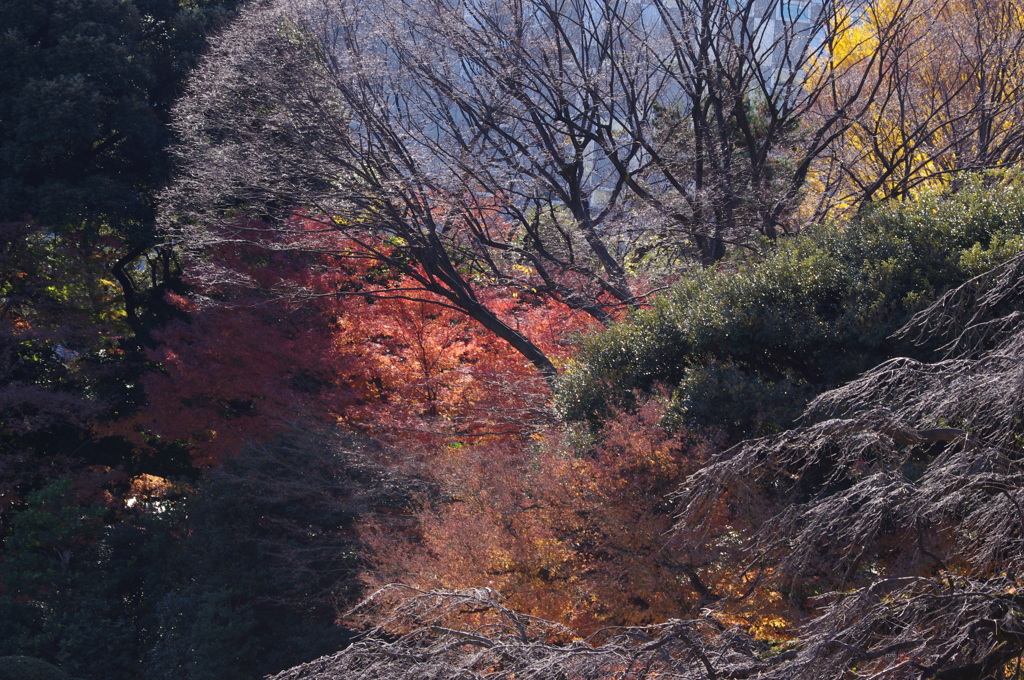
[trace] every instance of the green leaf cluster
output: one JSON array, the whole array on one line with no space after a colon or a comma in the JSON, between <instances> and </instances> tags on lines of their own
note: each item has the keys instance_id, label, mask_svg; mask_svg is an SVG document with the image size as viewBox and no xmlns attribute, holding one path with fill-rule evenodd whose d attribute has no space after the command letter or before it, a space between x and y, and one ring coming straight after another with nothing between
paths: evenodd
<instances>
[{"instance_id":1,"label":"green leaf cluster","mask_svg":"<svg viewBox=\"0 0 1024 680\"><path fill-rule=\"evenodd\" d=\"M766 247L761 255L732 259L718 268L689 275L666 295L621 323L590 338L560 381L556 403L567 421L599 421L616 408L630 407L639 393L650 393L660 386L671 390L667 424L719 430L736 437L764 434L790 425L811 397L894 355L924 351L901 345L889 335L915 312L939 294L1016 253L1024 242L1024 184L1014 175L974 177L955 194L927 193L908 203L884 203L868 209L850 224L822 224Z\"/></svg>"}]
</instances>

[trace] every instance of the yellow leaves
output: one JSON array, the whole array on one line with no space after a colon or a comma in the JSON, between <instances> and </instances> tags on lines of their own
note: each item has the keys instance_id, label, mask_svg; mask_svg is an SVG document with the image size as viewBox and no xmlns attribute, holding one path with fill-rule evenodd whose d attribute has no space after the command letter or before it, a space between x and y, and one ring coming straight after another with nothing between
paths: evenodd
<instances>
[{"instance_id":1,"label":"yellow leaves","mask_svg":"<svg viewBox=\"0 0 1024 680\"><path fill-rule=\"evenodd\" d=\"M1018 47L1024 35L1021 13L1003 11L1003 4L972 0L952 0L934 5L923 0L870 0L862 9L839 8L828 35L826 49L809 67L807 83L810 92L828 91L819 114L826 117L839 114L842 133L830 150L816 161L810 172L803 212L809 216L842 214L866 202L888 198L906 198L926 188L945 188L958 173L1016 162L1016 134L1024 114L1024 63Z\"/></svg>"},{"instance_id":2,"label":"yellow leaves","mask_svg":"<svg viewBox=\"0 0 1024 680\"><path fill-rule=\"evenodd\" d=\"M884 10L877 10L872 6L867 9L866 16L855 17L849 9L840 9L834 22L833 31L836 37L832 45L829 66L834 69L843 69L870 57L879 49L879 39L876 29L878 24L877 20ZM892 2L884 2L878 4L887 5Z\"/></svg>"},{"instance_id":3,"label":"yellow leaves","mask_svg":"<svg viewBox=\"0 0 1024 680\"><path fill-rule=\"evenodd\" d=\"M787 633L791 627L791 623L786 619L777 615L766 615L756 618L749 628L751 634L758 639L776 639L788 637Z\"/></svg>"},{"instance_id":4,"label":"yellow leaves","mask_svg":"<svg viewBox=\"0 0 1024 680\"><path fill-rule=\"evenodd\" d=\"M829 32L831 36L829 48L822 56L812 56L809 62L807 78L805 85L809 91L815 91L820 87L823 80L831 73L848 71L869 60L878 51L879 41L875 24L871 18L876 15L869 8L864 15L855 15L851 9L840 6L836 8L835 16L832 20Z\"/></svg>"},{"instance_id":5,"label":"yellow leaves","mask_svg":"<svg viewBox=\"0 0 1024 680\"><path fill-rule=\"evenodd\" d=\"M100 318L113 321L123 320L127 318L127 313L124 309L119 307L116 307L111 309L105 314Z\"/></svg>"},{"instance_id":6,"label":"yellow leaves","mask_svg":"<svg viewBox=\"0 0 1024 680\"><path fill-rule=\"evenodd\" d=\"M767 586L770 581L770 571L755 575L748 573L737 578L737 574L730 569L725 569L709 584L714 591L727 596L715 617L725 624L745 628L755 637L761 640L776 642L793 639L794 621L794 614L782 593Z\"/></svg>"}]
</instances>

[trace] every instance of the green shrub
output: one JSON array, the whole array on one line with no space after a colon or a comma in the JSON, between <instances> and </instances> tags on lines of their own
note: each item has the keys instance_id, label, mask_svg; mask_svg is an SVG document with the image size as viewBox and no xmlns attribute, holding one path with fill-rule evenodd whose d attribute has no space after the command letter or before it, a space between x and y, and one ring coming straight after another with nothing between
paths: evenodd
<instances>
[{"instance_id":1,"label":"green shrub","mask_svg":"<svg viewBox=\"0 0 1024 680\"><path fill-rule=\"evenodd\" d=\"M1024 183L1014 178L976 177L954 195L927 194L911 202L879 204L851 224L822 225L766 248L763 255L727 263L717 271L701 271L685 279L665 296L626 321L591 337L560 380L556 403L566 420L599 422L614 408L629 408L638 393L649 393L658 385L674 389L667 423L724 430L735 437L756 435L788 426L811 397L898 353L924 352L897 343L889 336L916 311L944 291L1017 253L1024 243Z\"/></svg>"}]
</instances>

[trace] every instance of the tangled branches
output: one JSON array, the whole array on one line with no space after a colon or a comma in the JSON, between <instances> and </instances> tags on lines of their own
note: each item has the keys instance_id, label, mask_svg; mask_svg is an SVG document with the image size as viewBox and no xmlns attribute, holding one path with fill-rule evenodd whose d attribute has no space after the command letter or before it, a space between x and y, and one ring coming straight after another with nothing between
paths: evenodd
<instances>
[{"instance_id":1,"label":"tangled branches","mask_svg":"<svg viewBox=\"0 0 1024 680\"><path fill-rule=\"evenodd\" d=\"M1020 447L1024 401L1024 326L1021 322L1023 257L1019 257L945 295L901 330L903 336L944 346L946 359L928 364L901 358L886 362L852 382L820 396L807 408L804 427L739 445L693 476L681 490L680 538L695 548L723 543L727 535L735 547L730 554L763 580L763 587L787 593L794 603L819 615L802 631L797 677L840 677L847 668L871 669L867 676L961 678L999 675L1024 649L1024 610L1016 593L1024 555L1024 458Z\"/></svg>"},{"instance_id":2,"label":"tangled branches","mask_svg":"<svg viewBox=\"0 0 1024 680\"><path fill-rule=\"evenodd\" d=\"M426 592L403 586L387 586L363 603L360 614L372 616L379 624L359 642L341 652L282 673L275 680L361 680L401 678L520 679L617 678L635 680L646 678L743 678L755 675L790 657L783 655L764 662L759 657L768 647L735 629L726 628L711 617L685 621L673 620L659 626L603 629L582 640L563 626L508 610L494 591L484 588L447 592Z\"/></svg>"}]
</instances>

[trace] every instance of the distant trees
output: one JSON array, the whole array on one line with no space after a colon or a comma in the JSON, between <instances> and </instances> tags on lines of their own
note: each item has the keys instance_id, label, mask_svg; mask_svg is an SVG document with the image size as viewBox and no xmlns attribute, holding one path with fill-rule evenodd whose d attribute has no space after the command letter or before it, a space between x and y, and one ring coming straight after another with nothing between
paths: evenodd
<instances>
[{"instance_id":1,"label":"distant trees","mask_svg":"<svg viewBox=\"0 0 1024 680\"><path fill-rule=\"evenodd\" d=\"M509 343L547 376L556 370L535 342L481 301L478 291L492 285L541 293L606 323L618 308L637 304L665 272L656 265L694 248L706 265L723 257L726 243L749 245L755 237L796 230L792 217L813 162L868 110L889 68L881 51L849 51L839 72L828 52L864 10L809 2L634 2L576 3L548 0L491 4L402 2L373 5L308 1L256 5L224 36L178 109L182 174L167 195L166 214L178 243L196 248L240 240L257 241L266 249L329 250L327 243L310 239L310 229L342 233L359 245L348 256L373 258L402 272ZM241 233L235 224L240 216L258 217L268 223L265 234ZM864 76L853 85L849 74L857 67Z\"/></svg>"}]
</instances>

